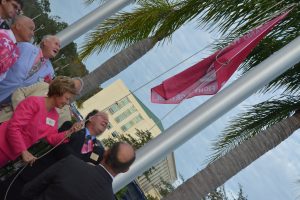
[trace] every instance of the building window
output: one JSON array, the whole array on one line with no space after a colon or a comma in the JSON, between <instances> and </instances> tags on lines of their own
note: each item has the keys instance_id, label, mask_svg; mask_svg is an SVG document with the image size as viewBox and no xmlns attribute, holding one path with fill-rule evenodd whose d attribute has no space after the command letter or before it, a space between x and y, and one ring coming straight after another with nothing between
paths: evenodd
<instances>
[{"instance_id":1,"label":"building window","mask_svg":"<svg viewBox=\"0 0 300 200\"><path fill-rule=\"evenodd\" d=\"M139 114L139 115L133 118L133 119L122 126L121 127L121 128L124 132L128 130L136 124L142 120L143 120L142 116Z\"/></svg>"},{"instance_id":2,"label":"building window","mask_svg":"<svg viewBox=\"0 0 300 200\"><path fill-rule=\"evenodd\" d=\"M112 126L110 122L108 122L107 127L108 130L112 128Z\"/></svg>"},{"instance_id":3,"label":"building window","mask_svg":"<svg viewBox=\"0 0 300 200\"><path fill-rule=\"evenodd\" d=\"M120 134L116 131L114 131L111 133L113 137L116 137Z\"/></svg>"},{"instance_id":4,"label":"building window","mask_svg":"<svg viewBox=\"0 0 300 200\"><path fill-rule=\"evenodd\" d=\"M128 97L126 97L124 98L110 106L109 109L108 109L111 114L114 114L115 113L129 103L131 102L129 101Z\"/></svg>"},{"instance_id":5,"label":"building window","mask_svg":"<svg viewBox=\"0 0 300 200\"><path fill-rule=\"evenodd\" d=\"M115 118L115 121L119 123L120 122L127 118L129 116L136 111L136 108L133 106L131 107L119 115Z\"/></svg>"}]
</instances>

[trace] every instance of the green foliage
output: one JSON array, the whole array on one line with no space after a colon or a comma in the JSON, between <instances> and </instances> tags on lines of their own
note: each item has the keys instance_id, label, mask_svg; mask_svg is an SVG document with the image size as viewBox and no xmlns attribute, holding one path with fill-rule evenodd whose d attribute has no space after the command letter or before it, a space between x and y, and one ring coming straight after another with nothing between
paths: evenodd
<instances>
[{"instance_id":1,"label":"green foliage","mask_svg":"<svg viewBox=\"0 0 300 200\"><path fill-rule=\"evenodd\" d=\"M86 37L86 42L81 49L81 53L80 54L81 58L85 59L93 53L100 53L100 51L109 49L109 47L116 51L118 49L127 47L143 39L154 35L153 32L158 29L162 24L166 17L173 11L174 5L171 5L164 0L150 0L148 1L141 1L136 8L134 8L133 12L121 12L106 20L101 24Z\"/></svg>"},{"instance_id":2,"label":"green foliage","mask_svg":"<svg viewBox=\"0 0 300 200\"><path fill-rule=\"evenodd\" d=\"M173 185L166 181L164 179L160 177L160 182L161 184L157 186L160 194L162 197L166 197L167 195L175 190L175 187Z\"/></svg>"},{"instance_id":3,"label":"green foliage","mask_svg":"<svg viewBox=\"0 0 300 200\"><path fill-rule=\"evenodd\" d=\"M117 199L121 199L126 193L128 190L128 189L129 188L125 187L123 188L119 191L116 193L116 195Z\"/></svg>"},{"instance_id":4,"label":"green foliage","mask_svg":"<svg viewBox=\"0 0 300 200\"><path fill-rule=\"evenodd\" d=\"M229 122L230 125L226 127L224 131L222 136L218 138L218 141L213 145L214 153L211 157L211 162L221 157L229 151L237 146L244 141L250 138L261 131L269 127L293 114L295 110L299 109L300 105L299 96L286 96L285 98L275 99L271 99L248 108L247 111L238 115Z\"/></svg>"},{"instance_id":5,"label":"green foliage","mask_svg":"<svg viewBox=\"0 0 300 200\"><path fill-rule=\"evenodd\" d=\"M161 200L159 198L155 197L151 196L153 195L147 194L146 198L148 199L146 200Z\"/></svg>"},{"instance_id":6,"label":"green foliage","mask_svg":"<svg viewBox=\"0 0 300 200\"><path fill-rule=\"evenodd\" d=\"M151 37L157 42L171 37L173 32L179 28L184 24L194 19L198 21L199 26L211 31L213 30L225 35L229 36L225 39L217 42L216 47L224 46L234 39L240 36L251 29L259 25L278 14L285 9L293 7L293 9L282 23L278 24L264 40L259 44L241 67L241 71L244 73L262 61L295 38L300 34L300 18L298 17L300 13L299 0L276 1L278 0L245 0L241 1L223 0L209 0L205 1L193 0L176 1L158 0L148 0L146 1L138 1L133 9L129 12L118 13L101 24L87 36L86 43L81 50L81 58L86 59L90 54L110 48L114 50L127 47L143 39ZM283 87L290 91L299 91L299 76L300 76L299 64L273 81L265 87L264 92L274 88ZM289 82L289 79L291 75L296 78Z\"/></svg>"},{"instance_id":7,"label":"green foliage","mask_svg":"<svg viewBox=\"0 0 300 200\"><path fill-rule=\"evenodd\" d=\"M235 198L236 197L229 198L227 194L224 186L222 186L218 188L213 192L209 193L206 198L202 199L205 200L247 200L247 196L245 196L241 185L239 185L239 192L237 197Z\"/></svg>"},{"instance_id":8,"label":"green foliage","mask_svg":"<svg viewBox=\"0 0 300 200\"><path fill-rule=\"evenodd\" d=\"M132 145L135 149L136 150L140 148L152 139L152 135L150 131L144 131L136 129L135 137L129 134L121 134L116 137L111 137L102 140L103 144L107 147L111 147L114 143L121 141L127 142L128 143Z\"/></svg>"},{"instance_id":9,"label":"green foliage","mask_svg":"<svg viewBox=\"0 0 300 200\"><path fill-rule=\"evenodd\" d=\"M240 188L239 189L238 197L233 200L247 200L247 196L244 196L244 191L243 193L242 187L243 186L239 185Z\"/></svg>"},{"instance_id":10,"label":"green foliage","mask_svg":"<svg viewBox=\"0 0 300 200\"><path fill-rule=\"evenodd\" d=\"M204 200L228 200L227 194L226 193L225 188L226 187L222 186L218 188L213 192L209 193L207 196Z\"/></svg>"},{"instance_id":11,"label":"green foliage","mask_svg":"<svg viewBox=\"0 0 300 200\"><path fill-rule=\"evenodd\" d=\"M23 11L26 16L33 18L36 26L35 36L35 40L38 44L44 36L51 34L55 34L60 31L66 28L68 24L64 22L61 22L60 18L55 16L56 17L49 16L50 11L50 4L48 0L40 0L42 1L34 0L26 0ZM85 75L89 72L86 69L84 64L79 60L77 52L77 48L76 44L72 42L72 43L63 48L57 56L56 59L52 61L53 66L56 71L56 74L61 75L69 76L73 77L78 76L80 77ZM63 59L59 59L63 55L66 57Z\"/></svg>"},{"instance_id":12,"label":"green foliage","mask_svg":"<svg viewBox=\"0 0 300 200\"><path fill-rule=\"evenodd\" d=\"M153 38L154 42L162 41L171 37L174 32L184 24L192 20L197 20L199 26L210 31L217 31L221 35L227 37L215 43L215 48L220 48L226 45L234 39L254 28L271 19L282 12L292 8L288 16L269 33L252 52L240 68L242 74L246 72L300 35L300 8L299 0L287 0L283 1L273 0L208 0L204 1L194 0L173 1L161 0L150 0L146 1L138 1L133 9L129 12L118 13L100 25L87 38L87 43L83 46L80 57L85 58L93 52L99 52L105 49L111 48L115 50L126 47L146 38ZM293 110L298 108L298 104L294 101L297 97L291 100L282 100L284 96L276 100L272 100L259 104L232 120L232 124L226 129L220 139L214 145L215 152L212 157L213 160L223 155L241 142L251 137L260 131L288 116ZM279 88L284 90L285 94L289 94L296 95L300 89L300 62L298 64L274 80L261 90L261 92L273 91Z\"/></svg>"}]
</instances>

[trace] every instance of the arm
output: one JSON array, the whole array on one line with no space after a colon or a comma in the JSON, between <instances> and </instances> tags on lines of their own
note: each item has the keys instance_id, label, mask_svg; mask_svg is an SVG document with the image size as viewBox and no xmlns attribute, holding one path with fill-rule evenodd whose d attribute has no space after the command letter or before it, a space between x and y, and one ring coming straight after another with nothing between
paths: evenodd
<instances>
[{"instance_id":1,"label":"arm","mask_svg":"<svg viewBox=\"0 0 300 200\"><path fill-rule=\"evenodd\" d=\"M24 151L27 150L25 143L22 136L23 134L22 130L24 129L32 119L34 115L38 112L38 106L34 98L27 98L19 104L16 109L13 116L9 122L6 136L11 147L15 154L19 154Z\"/></svg>"},{"instance_id":2,"label":"arm","mask_svg":"<svg viewBox=\"0 0 300 200\"><path fill-rule=\"evenodd\" d=\"M61 143L65 143L69 141L68 134L69 136L69 131L66 131L58 133L58 131L52 131L46 138L46 140L50 145L55 146Z\"/></svg>"},{"instance_id":3,"label":"arm","mask_svg":"<svg viewBox=\"0 0 300 200\"><path fill-rule=\"evenodd\" d=\"M56 129L47 135L46 139L50 145L51 144L52 146L59 145L57 144L62 143L62 141L65 137L65 139L63 143L69 142L69 137L71 137L73 133L77 132L78 131L82 128L83 124L83 122L77 122L72 125L72 126L69 130L58 133L58 130Z\"/></svg>"},{"instance_id":4,"label":"arm","mask_svg":"<svg viewBox=\"0 0 300 200\"><path fill-rule=\"evenodd\" d=\"M54 164L38 176L31 181L25 185L22 191L22 196L29 199L33 199L33 198L38 196L50 185L55 178L55 176L59 170L63 168L64 167L63 164L65 160L65 159L62 160Z\"/></svg>"}]
</instances>

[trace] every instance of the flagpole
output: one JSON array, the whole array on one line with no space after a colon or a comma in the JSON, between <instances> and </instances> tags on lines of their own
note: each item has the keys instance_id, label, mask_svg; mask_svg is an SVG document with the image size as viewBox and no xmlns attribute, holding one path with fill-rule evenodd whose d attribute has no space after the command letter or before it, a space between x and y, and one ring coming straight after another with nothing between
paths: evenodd
<instances>
[{"instance_id":1,"label":"flagpole","mask_svg":"<svg viewBox=\"0 0 300 200\"><path fill-rule=\"evenodd\" d=\"M61 43L61 48L65 47L67 45L82 35L98 25L99 24L104 20L134 1L135 0L111 0L107 1L99 7L94 10L69 26L65 29L58 33L57 34L56 36L60 39Z\"/></svg>"},{"instance_id":2,"label":"flagpole","mask_svg":"<svg viewBox=\"0 0 300 200\"><path fill-rule=\"evenodd\" d=\"M262 62L244 75L204 103L189 114L173 125L164 132L159 135L137 151L136 160L133 164L128 172L119 175L114 179L113 184L114 192L118 191L133 180L138 176L165 157L177 148L216 120L230 110L275 78L300 61L300 35L297 38Z\"/></svg>"}]
</instances>

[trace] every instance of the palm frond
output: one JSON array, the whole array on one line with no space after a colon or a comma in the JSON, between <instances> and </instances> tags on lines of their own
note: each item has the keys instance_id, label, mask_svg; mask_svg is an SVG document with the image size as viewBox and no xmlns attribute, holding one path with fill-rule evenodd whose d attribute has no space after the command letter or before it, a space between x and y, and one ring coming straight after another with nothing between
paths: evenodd
<instances>
[{"instance_id":1,"label":"palm frond","mask_svg":"<svg viewBox=\"0 0 300 200\"><path fill-rule=\"evenodd\" d=\"M100 4L101 4L107 1L108 0L84 0L84 3L87 5L89 5L95 2L96 1Z\"/></svg>"},{"instance_id":2,"label":"palm frond","mask_svg":"<svg viewBox=\"0 0 300 200\"><path fill-rule=\"evenodd\" d=\"M224 129L223 133L214 143L212 148L214 152L209 158L210 162L211 162L221 157L241 143L246 140L265 129L286 118L292 114L296 110L300 108L300 98L297 96L283 96L282 98L276 99L271 99L267 101L257 104L252 107L249 107L248 111L241 113L229 122L229 125Z\"/></svg>"},{"instance_id":3,"label":"palm frond","mask_svg":"<svg viewBox=\"0 0 300 200\"><path fill-rule=\"evenodd\" d=\"M139 6L131 12L123 12L116 15L106 20L101 24L86 37L86 43L81 48L81 58L85 59L91 54L96 52L97 53L105 49L111 48L115 51L121 48L127 47L141 40L152 36L154 31L160 26L162 22L168 14L172 12L174 5L168 3L164 0L153 0L149 1L143 1L139 2Z\"/></svg>"}]
</instances>

